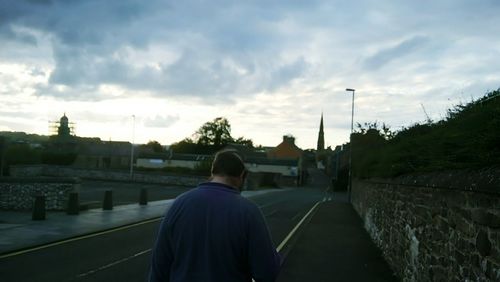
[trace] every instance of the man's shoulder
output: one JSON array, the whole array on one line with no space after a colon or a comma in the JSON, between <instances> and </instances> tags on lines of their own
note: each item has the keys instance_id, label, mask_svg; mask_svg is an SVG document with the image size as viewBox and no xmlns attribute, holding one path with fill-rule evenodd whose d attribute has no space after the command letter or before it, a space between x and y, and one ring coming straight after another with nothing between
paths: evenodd
<instances>
[{"instance_id":1,"label":"man's shoulder","mask_svg":"<svg viewBox=\"0 0 500 282\"><path fill-rule=\"evenodd\" d=\"M257 204L251 200L242 196L240 196L240 206L249 213L253 214L252 215L256 214L260 214L260 210Z\"/></svg>"},{"instance_id":2,"label":"man's shoulder","mask_svg":"<svg viewBox=\"0 0 500 282\"><path fill-rule=\"evenodd\" d=\"M215 197L219 198L220 197L225 198L229 197L230 198L234 198L246 200L239 192L228 186L217 183L205 182L206 183L201 183L196 187L177 196L175 201L183 201L188 199L197 198Z\"/></svg>"}]
</instances>

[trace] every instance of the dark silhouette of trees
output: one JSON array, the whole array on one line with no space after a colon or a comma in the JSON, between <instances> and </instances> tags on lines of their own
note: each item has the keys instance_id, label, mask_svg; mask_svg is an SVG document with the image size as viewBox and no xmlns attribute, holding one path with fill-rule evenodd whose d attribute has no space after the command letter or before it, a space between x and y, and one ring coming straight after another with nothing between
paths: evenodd
<instances>
[{"instance_id":1,"label":"dark silhouette of trees","mask_svg":"<svg viewBox=\"0 0 500 282\"><path fill-rule=\"evenodd\" d=\"M234 140L231 136L231 127L227 119L222 117L216 117L213 121L207 122L198 129L195 134L198 144L208 146L220 147L232 142Z\"/></svg>"},{"instance_id":2,"label":"dark silhouette of trees","mask_svg":"<svg viewBox=\"0 0 500 282\"><path fill-rule=\"evenodd\" d=\"M252 148L254 147L253 142L251 139L247 139L243 137L240 137L238 138L231 143L233 143L242 145Z\"/></svg>"},{"instance_id":3,"label":"dark silhouette of trees","mask_svg":"<svg viewBox=\"0 0 500 282\"><path fill-rule=\"evenodd\" d=\"M156 153L160 153L165 151L164 147L157 141L153 140L150 140L147 144L139 146L143 149Z\"/></svg>"},{"instance_id":4,"label":"dark silhouette of trees","mask_svg":"<svg viewBox=\"0 0 500 282\"><path fill-rule=\"evenodd\" d=\"M10 144L7 148L5 152L5 156L4 157L7 165L31 164L35 164L40 163L41 157L41 150L32 148L30 148L29 144L24 144L22 143L18 144Z\"/></svg>"},{"instance_id":5,"label":"dark silhouette of trees","mask_svg":"<svg viewBox=\"0 0 500 282\"><path fill-rule=\"evenodd\" d=\"M253 140L242 137L235 139L231 136L231 126L228 120L223 117L218 117L211 121L204 123L193 135L194 138L186 138L171 145L172 150L177 153L204 154L212 154L223 148L227 145L231 143L239 144L253 148Z\"/></svg>"},{"instance_id":6,"label":"dark silhouette of trees","mask_svg":"<svg viewBox=\"0 0 500 282\"><path fill-rule=\"evenodd\" d=\"M202 151L199 145L193 141L194 140L190 138L186 138L178 142L172 144L170 147L174 152L187 154L188 153L198 153Z\"/></svg>"},{"instance_id":7,"label":"dark silhouette of trees","mask_svg":"<svg viewBox=\"0 0 500 282\"><path fill-rule=\"evenodd\" d=\"M395 176L407 173L445 170L450 169L477 168L499 165L500 161L500 112L500 89L487 93L484 97L466 104L462 103L449 109L445 119L435 122L416 123L395 133L391 132L384 124L381 129L377 123L365 123L364 126L358 125L359 130L352 135L353 149L353 174L357 177L380 177Z\"/></svg>"}]
</instances>

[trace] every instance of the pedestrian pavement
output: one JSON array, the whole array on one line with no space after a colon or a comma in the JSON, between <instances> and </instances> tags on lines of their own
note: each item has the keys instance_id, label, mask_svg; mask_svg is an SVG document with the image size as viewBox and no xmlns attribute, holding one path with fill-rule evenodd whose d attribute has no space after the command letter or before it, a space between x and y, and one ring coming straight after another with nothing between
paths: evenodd
<instances>
[{"instance_id":1,"label":"pedestrian pavement","mask_svg":"<svg viewBox=\"0 0 500 282\"><path fill-rule=\"evenodd\" d=\"M86 211L82 211L77 215L68 215L64 212L46 212L46 220L42 220L32 221L30 212L0 211L0 256L10 253L63 240L99 232L119 227L162 217L166 211L174 200L173 198L168 200L154 201L142 206L138 204L132 204L116 206L112 210L92 209ZM260 195L273 192L289 190L288 189L271 189L251 191L242 191L242 196L250 198Z\"/></svg>"},{"instance_id":2,"label":"pedestrian pavement","mask_svg":"<svg viewBox=\"0 0 500 282\"><path fill-rule=\"evenodd\" d=\"M318 282L328 281L398 281L379 251L365 230L361 219L347 200L347 193L336 193L332 196L328 195L317 207L309 221L302 229L284 260L280 274L277 282L312 281Z\"/></svg>"}]
</instances>

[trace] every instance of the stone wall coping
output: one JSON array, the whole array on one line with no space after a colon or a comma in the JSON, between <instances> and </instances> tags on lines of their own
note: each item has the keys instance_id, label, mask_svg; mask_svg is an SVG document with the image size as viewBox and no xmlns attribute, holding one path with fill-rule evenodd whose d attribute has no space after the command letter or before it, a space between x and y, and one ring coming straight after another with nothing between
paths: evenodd
<instances>
[{"instance_id":1,"label":"stone wall coping","mask_svg":"<svg viewBox=\"0 0 500 282\"><path fill-rule=\"evenodd\" d=\"M488 194L500 196L500 187L489 186L485 187L477 187L474 185L467 187L445 186L440 186L433 184L429 184L421 182L407 183L400 182L389 179L357 179L357 181L374 184L381 184L402 186L409 187L413 187L419 189L433 189L440 190L461 191Z\"/></svg>"},{"instance_id":2,"label":"stone wall coping","mask_svg":"<svg viewBox=\"0 0 500 282\"><path fill-rule=\"evenodd\" d=\"M11 183L15 184L24 183L62 183L75 184L79 184L81 183L81 179L80 178L72 177L0 177L0 183Z\"/></svg>"},{"instance_id":3,"label":"stone wall coping","mask_svg":"<svg viewBox=\"0 0 500 282\"><path fill-rule=\"evenodd\" d=\"M483 169L475 170L471 169L463 170L417 173L404 175L393 178L384 178L356 179L359 181L376 184L385 184L405 186L420 188L459 191L469 191L488 194L500 195L500 167L492 167Z\"/></svg>"},{"instance_id":4,"label":"stone wall coping","mask_svg":"<svg viewBox=\"0 0 500 282\"><path fill-rule=\"evenodd\" d=\"M9 167L16 168L22 168L59 169L69 169L77 171L94 172L101 172L121 174L129 174L129 168L125 169L107 168L88 168L76 166L69 165L69 166L58 165L38 164L32 165L12 165ZM172 177L182 177L189 178L204 177L206 178L210 176L208 175L194 174L174 173L162 171L152 171L136 170L135 165L133 175L151 176Z\"/></svg>"}]
</instances>

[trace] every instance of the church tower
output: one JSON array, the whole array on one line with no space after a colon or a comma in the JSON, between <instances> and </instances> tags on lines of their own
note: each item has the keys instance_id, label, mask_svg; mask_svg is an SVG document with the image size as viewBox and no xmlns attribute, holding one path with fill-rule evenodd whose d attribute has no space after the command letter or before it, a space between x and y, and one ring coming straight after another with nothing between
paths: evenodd
<instances>
[{"instance_id":1,"label":"church tower","mask_svg":"<svg viewBox=\"0 0 500 282\"><path fill-rule=\"evenodd\" d=\"M63 117L60 118L60 121L58 129L58 136L70 136L71 132L68 119L64 113Z\"/></svg>"},{"instance_id":2,"label":"church tower","mask_svg":"<svg viewBox=\"0 0 500 282\"><path fill-rule=\"evenodd\" d=\"M324 149L324 144L325 146L324 139L323 122L323 112L321 115L320 127L318 136L317 147L317 151L323 151Z\"/></svg>"}]
</instances>

